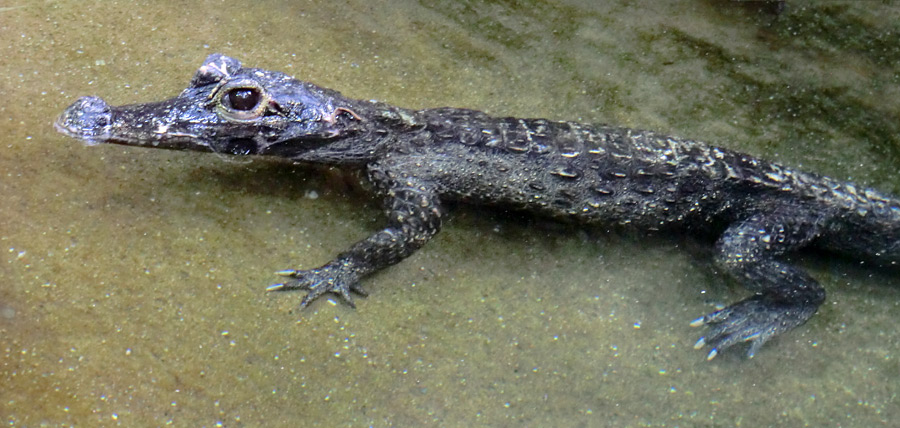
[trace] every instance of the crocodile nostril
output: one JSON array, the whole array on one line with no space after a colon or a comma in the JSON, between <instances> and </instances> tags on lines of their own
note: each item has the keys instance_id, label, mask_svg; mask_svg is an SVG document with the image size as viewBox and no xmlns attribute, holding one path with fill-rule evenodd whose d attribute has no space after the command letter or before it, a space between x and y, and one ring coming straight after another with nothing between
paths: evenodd
<instances>
[{"instance_id":1,"label":"crocodile nostril","mask_svg":"<svg viewBox=\"0 0 900 428\"><path fill-rule=\"evenodd\" d=\"M55 123L56 129L61 133L93 143L99 142L108 136L112 119L111 107L104 101L97 97L82 97L77 100L62 113Z\"/></svg>"}]
</instances>

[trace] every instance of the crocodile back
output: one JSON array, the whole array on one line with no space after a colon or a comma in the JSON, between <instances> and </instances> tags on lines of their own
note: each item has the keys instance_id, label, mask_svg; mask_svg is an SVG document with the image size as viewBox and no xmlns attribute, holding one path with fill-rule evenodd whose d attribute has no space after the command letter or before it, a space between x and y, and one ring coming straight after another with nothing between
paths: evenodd
<instances>
[{"instance_id":1,"label":"crocodile back","mask_svg":"<svg viewBox=\"0 0 900 428\"><path fill-rule=\"evenodd\" d=\"M778 166L727 150L650 132L595 125L537 119L494 118L477 111L447 108L421 111L425 125L410 138L412 149L436 161L416 166L404 166L418 169L413 173L434 177L447 197L478 202L510 204L526 209L585 222L599 221L626 224L633 223L654 229L695 219L706 222L712 217L726 215L731 207L740 205L742 200L783 186L794 177Z\"/></svg>"}]
</instances>

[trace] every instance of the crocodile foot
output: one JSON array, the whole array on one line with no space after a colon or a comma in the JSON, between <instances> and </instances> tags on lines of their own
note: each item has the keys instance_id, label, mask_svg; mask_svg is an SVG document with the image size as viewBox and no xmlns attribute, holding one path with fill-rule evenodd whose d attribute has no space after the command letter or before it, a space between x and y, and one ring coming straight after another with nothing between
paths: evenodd
<instances>
[{"instance_id":1,"label":"crocodile foot","mask_svg":"<svg viewBox=\"0 0 900 428\"><path fill-rule=\"evenodd\" d=\"M707 357L709 361L716 356L718 352L741 342L751 342L747 355L751 359L765 342L779 334L790 330L804 323L815 313L818 305L805 302L786 302L776 301L764 294L750 297L737 303L694 320L690 325L694 327L705 325L709 326L708 334L696 341L695 350L708 345L712 348Z\"/></svg>"},{"instance_id":2,"label":"crocodile foot","mask_svg":"<svg viewBox=\"0 0 900 428\"><path fill-rule=\"evenodd\" d=\"M325 293L331 292L338 295L350 306L355 308L355 304L351 296L351 291L362 296L369 295L358 283L358 277L347 265L338 263L330 263L316 269L304 270L296 270L290 269L277 272L275 274L288 278L288 282L275 284L267 287L266 291L282 291L300 289L304 289L309 291L300 304L301 309L305 307L311 302Z\"/></svg>"}]
</instances>

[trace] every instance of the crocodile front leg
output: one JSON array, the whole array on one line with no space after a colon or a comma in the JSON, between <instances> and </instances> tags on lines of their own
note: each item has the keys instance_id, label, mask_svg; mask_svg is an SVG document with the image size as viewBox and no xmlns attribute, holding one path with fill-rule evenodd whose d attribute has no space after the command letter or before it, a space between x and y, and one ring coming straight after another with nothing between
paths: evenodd
<instances>
[{"instance_id":1,"label":"crocodile front leg","mask_svg":"<svg viewBox=\"0 0 900 428\"><path fill-rule=\"evenodd\" d=\"M712 348L707 359L712 359L719 351L744 341L752 342L747 357L752 357L766 341L777 335L801 325L811 317L825 300L825 291L821 285L800 268L778 259L783 254L806 246L818 235L822 215L812 210L798 210L795 206L788 209L776 208L770 212L756 214L729 227L717 242L718 264L756 294L748 298L695 320L691 326L709 325L708 334L697 342L696 349L707 345Z\"/></svg>"},{"instance_id":2,"label":"crocodile front leg","mask_svg":"<svg viewBox=\"0 0 900 428\"><path fill-rule=\"evenodd\" d=\"M288 282L273 285L267 288L268 291L303 289L310 290L301 302L301 309L328 291L337 294L352 307L356 307L349 292L366 295L359 282L363 277L403 260L425 244L440 230L442 212L438 196L432 187L414 178L399 177L378 165L370 165L369 177L386 195L386 213L388 217L388 224L386 228L355 244L328 263L318 268L306 270L285 270L276 273L292 279Z\"/></svg>"}]
</instances>

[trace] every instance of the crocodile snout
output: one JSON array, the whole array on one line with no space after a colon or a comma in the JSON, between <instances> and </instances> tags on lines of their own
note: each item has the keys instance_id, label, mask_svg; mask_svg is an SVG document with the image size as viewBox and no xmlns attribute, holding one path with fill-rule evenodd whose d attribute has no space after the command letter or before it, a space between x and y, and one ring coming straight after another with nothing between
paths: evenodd
<instances>
[{"instance_id":1,"label":"crocodile snout","mask_svg":"<svg viewBox=\"0 0 900 428\"><path fill-rule=\"evenodd\" d=\"M84 141L90 145L102 143L110 138L112 119L112 111L109 105L99 97L88 96L80 98L65 110L55 122L55 128L61 133Z\"/></svg>"}]
</instances>

